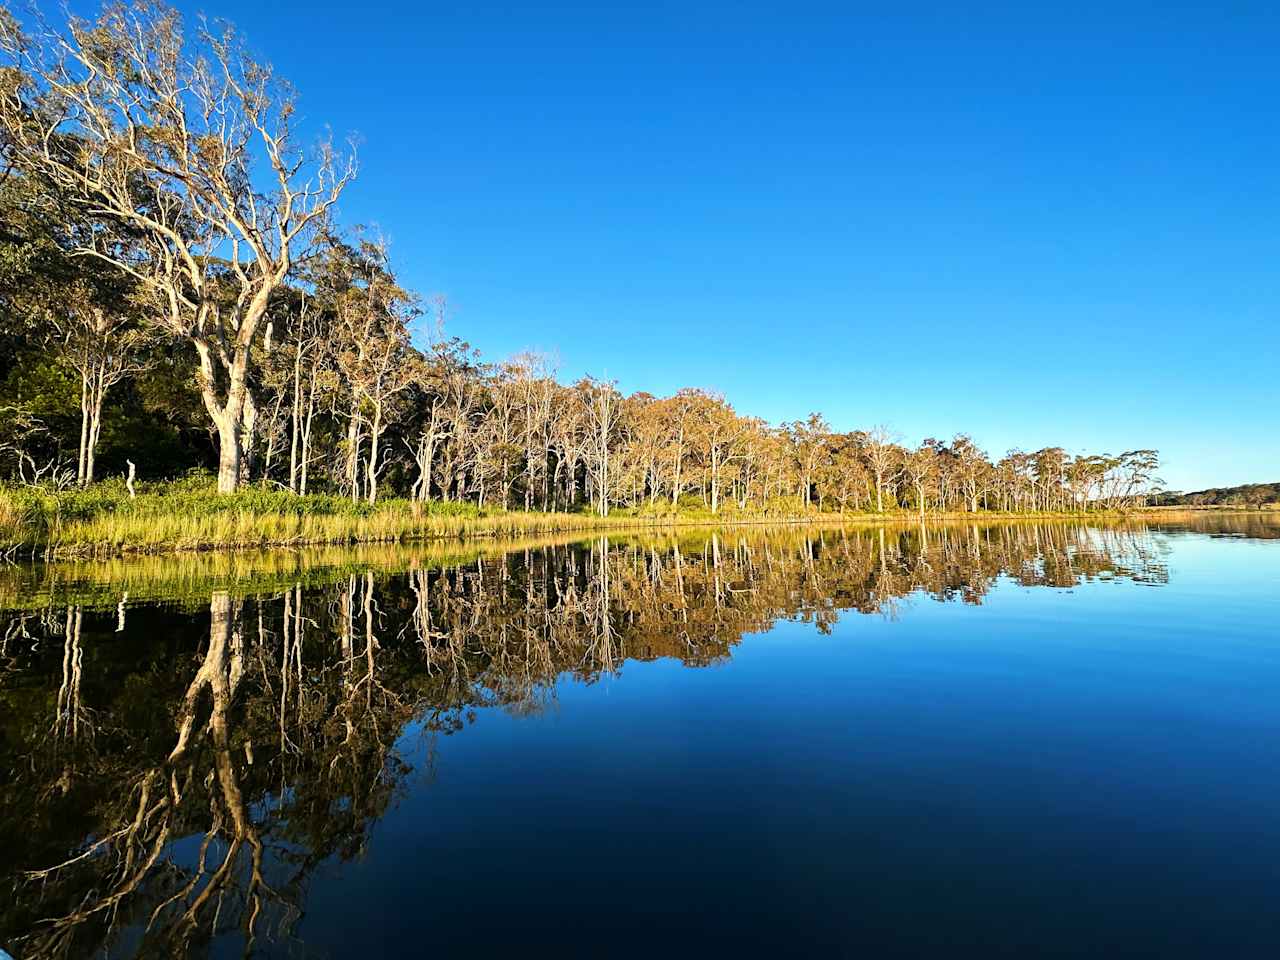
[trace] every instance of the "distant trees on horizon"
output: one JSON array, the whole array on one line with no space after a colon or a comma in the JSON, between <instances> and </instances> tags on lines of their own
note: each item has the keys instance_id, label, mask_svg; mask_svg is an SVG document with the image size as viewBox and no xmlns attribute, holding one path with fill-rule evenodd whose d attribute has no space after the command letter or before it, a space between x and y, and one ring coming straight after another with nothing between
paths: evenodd
<instances>
[{"instance_id":1,"label":"distant trees on horizon","mask_svg":"<svg viewBox=\"0 0 1280 960\"><path fill-rule=\"evenodd\" d=\"M1280 482L1237 485L1232 487L1214 488L1184 493L1177 491L1161 492L1152 497L1152 503L1169 506L1225 506L1258 508L1264 505L1280 503Z\"/></svg>"},{"instance_id":2,"label":"distant trees on horizon","mask_svg":"<svg viewBox=\"0 0 1280 960\"><path fill-rule=\"evenodd\" d=\"M781 425L741 415L716 392L688 387L668 397L620 393L612 382L589 378L562 384L549 357L530 352L489 364L464 341L444 334L449 305L442 296L425 300L402 286L378 237L337 228L332 209L355 174L354 158L324 143L309 151L296 143L292 92L226 28L201 27L188 37L176 12L157 3L109 4L95 23L72 18L63 32L28 32L0 9L0 216L0 470L17 482L85 485L135 459L146 476L174 476L194 467L214 467L223 493L260 482L297 492L334 491L371 503L388 493L418 499L463 500L494 507L553 510L698 507L710 511L1057 511L1140 503L1158 486L1155 450L1075 456L1056 446L992 458L967 434L905 447L885 426L840 433L819 414Z\"/></svg>"}]
</instances>

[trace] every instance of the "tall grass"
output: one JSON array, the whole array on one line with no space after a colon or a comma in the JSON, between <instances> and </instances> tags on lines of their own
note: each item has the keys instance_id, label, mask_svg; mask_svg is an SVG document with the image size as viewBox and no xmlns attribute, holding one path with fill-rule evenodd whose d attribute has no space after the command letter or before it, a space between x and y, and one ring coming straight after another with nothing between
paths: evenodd
<instances>
[{"instance_id":1,"label":"tall grass","mask_svg":"<svg viewBox=\"0 0 1280 960\"><path fill-rule=\"evenodd\" d=\"M731 501L718 515L693 505L618 510L606 519L586 512L564 513L482 510L469 503L388 499L373 505L325 494L294 495L286 491L254 487L231 495L218 495L208 477L194 477L179 481L142 485L136 499L130 498L122 482L106 481L82 490L54 491L49 489L0 487L0 554L16 557L71 558L227 548L403 542L450 539L505 538L603 530L638 530L702 524L801 522L878 522L914 519L910 514L871 515L806 513L785 500L762 512L741 512Z\"/></svg>"},{"instance_id":2,"label":"tall grass","mask_svg":"<svg viewBox=\"0 0 1280 960\"><path fill-rule=\"evenodd\" d=\"M217 494L209 482L190 480L144 486L133 500L121 484L107 481L84 490L58 491L0 487L0 551L11 555L62 558L221 548L403 542L448 539L501 538L604 529L641 529L699 522L732 522L733 518L688 511L621 512L606 519L587 513L551 513L476 509L475 504L388 499L372 505L322 493L297 496L284 491L250 488L230 496Z\"/></svg>"}]
</instances>

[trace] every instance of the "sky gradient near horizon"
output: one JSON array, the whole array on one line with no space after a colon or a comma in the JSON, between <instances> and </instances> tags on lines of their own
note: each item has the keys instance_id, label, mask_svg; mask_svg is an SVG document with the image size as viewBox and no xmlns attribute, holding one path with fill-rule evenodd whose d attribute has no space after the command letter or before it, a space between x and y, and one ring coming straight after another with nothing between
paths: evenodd
<instances>
[{"instance_id":1,"label":"sky gradient near horizon","mask_svg":"<svg viewBox=\"0 0 1280 960\"><path fill-rule=\"evenodd\" d=\"M966 431L993 455L1057 443L1076 453L1158 447L1170 489L1280 481L1280 323L1280 132L1275 105L1280 99L1280 9L1271 4L1008 4L469 4L181 1L180 10L229 18L298 90L306 123L360 136L360 178L342 201L342 221L375 225L391 242L394 262L409 287L450 297L450 330L496 360L527 347L556 353L563 379L589 373L659 395L687 385L720 389L740 412L780 422L821 410L837 430L887 424L909 442Z\"/></svg>"}]
</instances>

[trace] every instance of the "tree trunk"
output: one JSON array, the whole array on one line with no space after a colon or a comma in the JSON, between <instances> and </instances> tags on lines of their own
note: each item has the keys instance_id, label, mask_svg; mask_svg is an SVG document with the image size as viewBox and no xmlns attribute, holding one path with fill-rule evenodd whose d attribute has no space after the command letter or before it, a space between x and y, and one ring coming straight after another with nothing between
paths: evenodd
<instances>
[{"instance_id":1,"label":"tree trunk","mask_svg":"<svg viewBox=\"0 0 1280 960\"><path fill-rule=\"evenodd\" d=\"M100 439L103 398L98 394L94 399L90 413L89 431L85 454L84 485L90 484L94 481L96 466L96 447Z\"/></svg>"},{"instance_id":2,"label":"tree trunk","mask_svg":"<svg viewBox=\"0 0 1280 960\"><path fill-rule=\"evenodd\" d=\"M673 509L678 507L678 503L681 487L681 470L683 458L683 431L681 431L681 435L677 442L674 460L673 480L673 484L671 501Z\"/></svg>"},{"instance_id":3,"label":"tree trunk","mask_svg":"<svg viewBox=\"0 0 1280 960\"><path fill-rule=\"evenodd\" d=\"M241 406L241 471L240 478L242 483L248 483L256 465L256 444L258 412L256 402L251 391L246 387L243 391L243 400Z\"/></svg>"},{"instance_id":4,"label":"tree trunk","mask_svg":"<svg viewBox=\"0 0 1280 960\"><path fill-rule=\"evenodd\" d=\"M90 376L87 400L88 426L87 435L85 439L84 456L83 482L86 486L94 481L96 466L96 449L100 439L104 404L109 385L108 374L105 364L99 363Z\"/></svg>"},{"instance_id":5,"label":"tree trunk","mask_svg":"<svg viewBox=\"0 0 1280 960\"><path fill-rule=\"evenodd\" d=\"M717 452L713 449L711 463L710 494L710 509L714 516L718 511L718 487L719 471L718 456Z\"/></svg>"},{"instance_id":6,"label":"tree trunk","mask_svg":"<svg viewBox=\"0 0 1280 960\"><path fill-rule=\"evenodd\" d=\"M86 476L86 470L89 424L89 376L82 370L81 377L81 424L77 470L77 479L80 486L85 486L89 481Z\"/></svg>"},{"instance_id":7,"label":"tree trunk","mask_svg":"<svg viewBox=\"0 0 1280 960\"><path fill-rule=\"evenodd\" d=\"M357 411L353 409L349 418L347 434L347 480L350 487L350 495L353 503L359 501L359 486L358 479L359 473L361 440L358 415Z\"/></svg>"},{"instance_id":8,"label":"tree trunk","mask_svg":"<svg viewBox=\"0 0 1280 960\"><path fill-rule=\"evenodd\" d=\"M307 405L307 412L303 422L299 474L298 493L304 496L307 492L310 456L310 441L315 410L316 391L317 385L314 365L311 374Z\"/></svg>"},{"instance_id":9,"label":"tree trunk","mask_svg":"<svg viewBox=\"0 0 1280 960\"><path fill-rule=\"evenodd\" d=\"M228 382L225 402L219 403L217 391L213 352L208 342L198 339L195 343L201 370L200 384L203 403L218 432L220 448L219 455L218 493L233 493L238 488L242 464L243 438L241 429L247 395L247 376L249 353L247 344L238 346L230 364L222 361ZM255 324L261 311L257 315L245 320Z\"/></svg>"},{"instance_id":10,"label":"tree trunk","mask_svg":"<svg viewBox=\"0 0 1280 960\"><path fill-rule=\"evenodd\" d=\"M241 444L242 436L238 417L224 417L218 418L215 422L218 431L220 448L217 491L221 494L235 492L239 486L242 455Z\"/></svg>"},{"instance_id":11,"label":"tree trunk","mask_svg":"<svg viewBox=\"0 0 1280 960\"><path fill-rule=\"evenodd\" d=\"M293 375L291 412L289 490L294 493L298 493L298 462L300 447L301 417L302 413L301 362L302 352L300 337L296 350Z\"/></svg>"},{"instance_id":12,"label":"tree trunk","mask_svg":"<svg viewBox=\"0 0 1280 960\"><path fill-rule=\"evenodd\" d=\"M367 500L370 505L375 504L377 495L377 481L380 434L382 430L382 407L379 403L375 408L370 434L370 449L367 468L367 483L368 493Z\"/></svg>"}]
</instances>

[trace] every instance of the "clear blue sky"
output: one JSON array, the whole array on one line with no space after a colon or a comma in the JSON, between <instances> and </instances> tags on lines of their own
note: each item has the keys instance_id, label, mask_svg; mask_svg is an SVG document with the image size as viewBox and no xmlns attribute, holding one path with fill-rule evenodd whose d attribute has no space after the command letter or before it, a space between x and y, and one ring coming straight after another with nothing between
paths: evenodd
<instances>
[{"instance_id":1,"label":"clear blue sky","mask_svg":"<svg viewBox=\"0 0 1280 960\"><path fill-rule=\"evenodd\" d=\"M450 329L495 360L527 346L558 352L563 376L609 375L626 391L720 388L740 411L779 421L821 410L838 429L888 424L910 441L968 430L991 453L1058 443L1075 452L1159 447L1171 488L1280 480L1280 178L1280 8L1273 3L1195 4L730 4L346 3L225 0L179 7L231 19L299 90L306 121L361 136L361 175L341 209L344 222L376 224L389 238L402 276L419 292L446 292L456 309Z\"/></svg>"}]
</instances>

